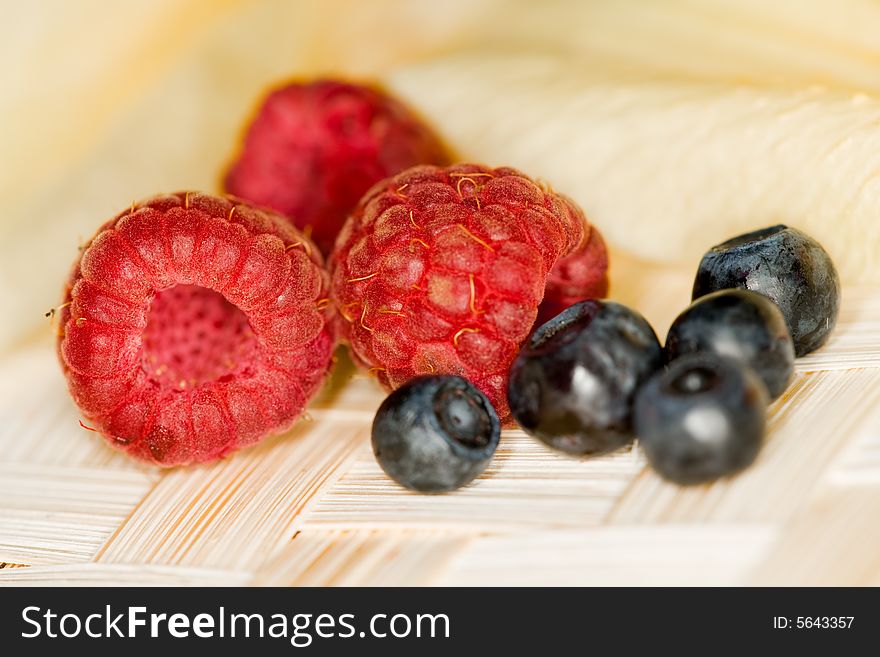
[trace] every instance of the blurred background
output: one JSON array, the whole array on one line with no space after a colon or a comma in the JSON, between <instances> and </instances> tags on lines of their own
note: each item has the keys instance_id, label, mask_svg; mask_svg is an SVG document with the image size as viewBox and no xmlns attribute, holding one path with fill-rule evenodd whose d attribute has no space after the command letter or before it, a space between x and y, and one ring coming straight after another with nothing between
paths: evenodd
<instances>
[{"instance_id":1,"label":"blurred background","mask_svg":"<svg viewBox=\"0 0 880 657\"><path fill-rule=\"evenodd\" d=\"M876 281L880 182L880 4L869 0L551 0L539 3L513 0L398 1L166 0L5 2L1 3L10 29L0 45L4 70L0 101L0 183L4 209L0 217L0 349L6 350L41 325L42 314L58 300L60 286L81 242L102 222L137 198L181 188L217 190L221 170L233 153L244 122L268 86L286 78L340 75L380 81L429 118L465 159L517 166L577 198L617 251L649 261L693 264L705 248L741 230L786 220L811 232L831 250L847 280ZM629 295L627 272L616 267L621 295Z\"/></svg>"},{"instance_id":2,"label":"blurred background","mask_svg":"<svg viewBox=\"0 0 880 657\"><path fill-rule=\"evenodd\" d=\"M880 287L880 2L872 0L261 0L44 0L33 2L2 1L0 116L0 583L210 584L880 584ZM383 392L344 364L295 430L213 464L169 471L128 460L80 427L53 354L54 328L43 315L58 301L78 247L102 223L137 199L182 188L216 191L247 120L268 87L286 79L343 76L380 82L423 115L464 159L517 167L578 200L611 246L611 296L643 311L662 339L672 318L688 303L695 267L706 248L742 231L786 221L814 235L831 253L845 282L840 320L828 346L798 362L793 386L770 409L768 443L754 467L732 481L682 491L651 474L637 449L586 462L559 457L518 431L507 432L489 471L473 486L449 496L407 495L382 476L369 450L369 426Z\"/></svg>"}]
</instances>

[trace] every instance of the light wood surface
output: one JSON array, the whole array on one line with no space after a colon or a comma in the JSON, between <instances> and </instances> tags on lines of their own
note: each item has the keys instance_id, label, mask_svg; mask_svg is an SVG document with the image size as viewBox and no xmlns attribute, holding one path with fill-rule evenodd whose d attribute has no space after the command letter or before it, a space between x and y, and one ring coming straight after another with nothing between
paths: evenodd
<instances>
[{"instance_id":1,"label":"light wood surface","mask_svg":"<svg viewBox=\"0 0 880 657\"><path fill-rule=\"evenodd\" d=\"M769 584L875 584L880 582L880 563L873 548L880 536L880 377L875 342L859 348L863 336L880 327L880 297L874 290L849 287L839 328L826 349L798 363L795 384L772 406L768 442L755 466L732 481L686 490L661 482L646 466L638 448L586 462L557 455L517 430L506 432L490 470L464 490L444 496L421 496L399 489L377 468L369 448L369 426L383 392L342 357L331 383L311 407L309 417L289 432L214 464L166 471L136 463L106 447L94 434L82 429L57 369L49 335L3 359L0 372L0 500L0 562L29 567L0 569L0 584ZM662 300L677 296L645 267L657 309L677 307ZM665 331L661 312L651 318Z\"/></svg>"}]
</instances>

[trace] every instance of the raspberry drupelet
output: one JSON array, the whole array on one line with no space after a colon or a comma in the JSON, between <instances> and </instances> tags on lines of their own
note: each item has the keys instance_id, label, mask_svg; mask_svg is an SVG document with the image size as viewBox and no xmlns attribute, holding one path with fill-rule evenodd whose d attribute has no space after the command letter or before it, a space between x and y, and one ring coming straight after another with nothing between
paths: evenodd
<instances>
[{"instance_id":1,"label":"raspberry drupelet","mask_svg":"<svg viewBox=\"0 0 880 657\"><path fill-rule=\"evenodd\" d=\"M574 304L591 299L602 299L606 297L609 288L608 273L609 260L605 243L598 229L591 225L587 227L588 235L583 244L571 254L560 259L551 271L547 282L544 299L541 304L536 324L543 324Z\"/></svg>"},{"instance_id":2,"label":"raspberry drupelet","mask_svg":"<svg viewBox=\"0 0 880 657\"><path fill-rule=\"evenodd\" d=\"M289 428L321 385L331 364L333 337L329 320L328 280L318 250L282 217L234 199L189 192L158 196L134 205L105 224L83 250L66 288L58 344L59 357L73 397L87 421L113 445L135 457L167 466L210 460Z\"/></svg>"},{"instance_id":3,"label":"raspberry drupelet","mask_svg":"<svg viewBox=\"0 0 880 657\"><path fill-rule=\"evenodd\" d=\"M247 131L241 152L225 177L225 189L238 196L272 208L287 216L301 229L307 229L322 252L328 255L343 223L362 195L376 182L417 164L445 164L449 161L445 149L430 128L398 100L376 88L334 80L319 80L303 84L289 84L272 91L259 108Z\"/></svg>"},{"instance_id":4,"label":"raspberry drupelet","mask_svg":"<svg viewBox=\"0 0 880 657\"><path fill-rule=\"evenodd\" d=\"M488 396L503 421L509 421L506 387L509 366L534 325L550 271L559 260L588 244L590 229L581 210L572 202L514 169L465 164L450 167L418 166L377 184L367 193L343 229L331 260L332 296L339 309L340 334L349 341L355 359L376 375L381 383L391 390L420 374L455 374L469 379Z\"/></svg>"}]
</instances>

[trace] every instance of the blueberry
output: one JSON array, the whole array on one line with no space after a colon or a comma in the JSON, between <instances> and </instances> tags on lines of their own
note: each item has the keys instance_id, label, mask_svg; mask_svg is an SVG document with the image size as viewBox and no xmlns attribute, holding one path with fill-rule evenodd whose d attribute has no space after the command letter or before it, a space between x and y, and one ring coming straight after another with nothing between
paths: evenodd
<instances>
[{"instance_id":1,"label":"blueberry","mask_svg":"<svg viewBox=\"0 0 880 657\"><path fill-rule=\"evenodd\" d=\"M794 367L794 348L785 320L776 304L762 295L745 290L731 289L720 291L701 297L677 317L668 332L665 348L669 361L688 353L711 352L739 360L754 370L763 381L771 398L775 399L783 393L791 379Z\"/></svg>"},{"instance_id":2,"label":"blueberry","mask_svg":"<svg viewBox=\"0 0 880 657\"><path fill-rule=\"evenodd\" d=\"M372 426L372 443L374 454L380 466L393 480L410 489L422 492L444 492L456 489L471 481L485 469L495 451L500 438L500 424L497 414L486 396L465 379L457 376L425 376L412 379L390 394L380 406Z\"/></svg>"},{"instance_id":3,"label":"blueberry","mask_svg":"<svg viewBox=\"0 0 880 657\"><path fill-rule=\"evenodd\" d=\"M760 450L764 436L768 398L764 385L753 371L738 361L709 353L685 355L669 364L667 369L658 373L642 387L637 396L635 406L635 426L643 449L651 465L665 479L684 485L704 483L737 473L752 463Z\"/></svg>"},{"instance_id":4,"label":"blueberry","mask_svg":"<svg viewBox=\"0 0 880 657\"><path fill-rule=\"evenodd\" d=\"M703 258L700 264L693 288L694 299L715 291L728 288L743 288L764 294L777 304L786 320L793 340L796 356L803 356L824 344L836 322L839 308L840 286L838 275L829 255L819 243L801 231L782 225L772 227L739 236L713 247Z\"/></svg>"},{"instance_id":5,"label":"blueberry","mask_svg":"<svg viewBox=\"0 0 880 657\"><path fill-rule=\"evenodd\" d=\"M513 416L524 430L557 449L577 455L596 455L612 451L632 441L632 404L636 390L663 362L662 350L653 330L641 314L614 302L589 300L570 307L537 329L515 359L509 378L508 397Z\"/></svg>"}]
</instances>

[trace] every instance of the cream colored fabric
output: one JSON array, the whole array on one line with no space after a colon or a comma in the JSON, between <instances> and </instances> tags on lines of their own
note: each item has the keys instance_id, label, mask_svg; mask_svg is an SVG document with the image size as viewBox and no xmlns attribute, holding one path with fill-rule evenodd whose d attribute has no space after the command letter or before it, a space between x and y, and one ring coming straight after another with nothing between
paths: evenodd
<instances>
[{"instance_id":1,"label":"cream colored fabric","mask_svg":"<svg viewBox=\"0 0 880 657\"><path fill-rule=\"evenodd\" d=\"M0 219L0 348L7 348L38 326L42 313L55 303L78 242L89 237L99 223L138 197L182 187L215 190L244 120L267 85L289 77L335 72L384 80L432 119L464 156L497 164L512 163L577 197L618 250L630 250L645 258L693 263L704 246L737 231L782 219L806 228L827 242L847 279L877 281L880 237L874 217L877 200L880 71L880 6L872 1L774 2L719 0L540 2L490 0L265 2L138 0L120 2L47 0L39 3L6 3L7 36L0 45L5 77L0 92L0 190L4 206Z\"/></svg>"}]
</instances>

